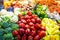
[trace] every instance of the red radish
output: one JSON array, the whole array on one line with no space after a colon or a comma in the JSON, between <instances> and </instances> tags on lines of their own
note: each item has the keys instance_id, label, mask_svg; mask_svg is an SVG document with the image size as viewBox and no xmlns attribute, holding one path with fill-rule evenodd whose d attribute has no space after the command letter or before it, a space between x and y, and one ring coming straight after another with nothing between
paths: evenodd
<instances>
[{"instance_id":1,"label":"red radish","mask_svg":"<svg viewBox=\"0 0 60 40\"><path fill-rule=\"evenodd\" d=\"M27 19L27 23L31 22L31 20L29 19Z\"/></svg>"},{"instance_id":2,"label":"red radish","mask_svg":"<svg viewBox=\"0 0 60 40\"><path fill-rule=\"evenodd\" d=\"M31 31L31 34L30 35L34 37L36 35L36 31Z\"/></svg>"},{"instance_id":3,"label":"red radish","mask_svg":"<svg viewBox=\"0 0 60 40\"><path fill-rule=\"evenodd\" d=\"M29 11L28 10L27 15L31 16L33 14Z\"/></svg>"},{"instance_id":4,"label":"red radish","mask_svg":"<svg viewBox=\"0 0 60 40\"><path fill-rule=\"evenodd\" d=\"M22 28L20 28L19 31L20 34L24 34L25 32L26 31Z\"/></svg>"},{"instance_id":5,"label":"red radish","mask_svg":"<svg viewBox=\"0 0 60 40\"><path fill-rule=\"evenodd\" d=\"M35 19L32 19L30 20L34 23L36 23Z\"/></svg>"},{"instance_id":6,"label":"red radish","mask_svg":"<svg viewBox=\"0 0 60 40\"><path fill-rule=\"evenodd\" d=\"M41 39L43 37L47 34L46 33L45 31L41 31L38 33Z\"/></svg>"},{"instance_id":7,"label":"red radish","mask_svg":"<svg viewBox=\"0 0 60 40\"><path fill-rule=\"evenodd\" d=\"M24 28L25 26L25 24L24 23L20 23L19 26L20 27Z\"/></svg>"},{"instance_id":8,"label":"red radish","mask_svg":"<svg viewBox=\"0 0 60 40\"><path fill-rule=\"evenodd\" d=\"M38 36L37 34L34 38L34 40L40 40L39 34Z\"/></svg>"},{"instance_id":9,"label":"red radish","mask_svg":"<svg viewBox=\"0 0 60 40\"><path fill-rule=\"evenodd\" d=\"M36 30L34 26L31 26L30 29L34 31L35 30Z\"/></svg>"},{"instance_id":10,"label":"red radish","mask_svg":"<svg viewBox=\"0 0 60 40\"><path fill-rule=\"evenodd\" d=\"M25 33L28 35L30 34L30 29L26 29Z\"/></svg>"},{"instance_id":11,"label":"red radish","mask_svg":"<svg viewBox=\"0 0 60 40\"><path fill-rule=\"evenodd\" d=\"M30 28L30 26L29 25L25 25L25 29Z\"/></svg>"},{"instance_id":12,"label":"red radish","mask_svg":"<svg viewBox=\"0 0 60 40\"><path fill-rule=\"evenodd\" d=\"M22 36L22 40L26 40L26 38L27 38L25 34Z\"/></svg>"},{"instance_id":13,"label":"red radish","mask_svg":"<svg viewBox=\"0 0 60 40\"><path fill-rule=\"evenodd\" d=\"M28 40L33 40L33 37L32 36L28 36Z\"/></svg>"},{"instance_id":14,"label":"red radish","mask_svg":"<svg viewBox=\"0 0 60 40\"><path fill-rule=\"evenodd\" d=\"M26 20L22 19L21 18L21 22L26 24L27 23Z\"/></svg>"},{"instance_id":15,"label":"red radish","mask_svg":"<svg viewBox=\"0 0 60 40\"><path fill-rule=\"evenodd\" d=\"M19 34L17 30L15 30L12 32L13 36L17 36Z\"/></svg>"},{"instance_id":16,"label":"red radish","mask_svg":"<svg viewBox=\"0 0 60 40\"><path fill-rule=\"evenodd\" d=\"M29 24L30 26L34 26L34 23L30 22Z\"/></svg>"},{"instance_id":17,"label":"red radish","mask_svg":"<svg viewBox=\"0 0 60 40\"><path fill-rule=\"evenodd\" d=\"M19 35L17 35L17 40L21 40L21 36Z\"/></svg>"},{"instance_id":18,"label":"red radish","mask_svg":"<svg viewBox=\"0 0 60 40\"><path fill-rule=\"evenodd\" d=\"M36 21L37 23L41 23L41 22L40 18L37 18Z\"/></svg>"}]
</instances>

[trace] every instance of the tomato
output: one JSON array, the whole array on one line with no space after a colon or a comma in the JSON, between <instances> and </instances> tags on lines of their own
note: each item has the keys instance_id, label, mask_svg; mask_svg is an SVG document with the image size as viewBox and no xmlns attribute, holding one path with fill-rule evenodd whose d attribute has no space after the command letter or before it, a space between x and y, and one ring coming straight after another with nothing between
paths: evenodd
<instances>
[{"instance_id":1,"label":"tomato","mask_svg":"<svg viewBox=\"0 0 60 40\"><path fill-rule=\"evenodd\" d=\"M26 29L26 32L25 30L26 35L30 35L30 29Z\"/></svg>"},{"instance_id":2,"label":"tomato","mask_svg":"<svg viewBox=\"0 0 60 40\"><path fill-rule=\"evenodd\" d=\"M36 31L34 31L32 30L30 35L34 37L36 35Z\"/></svg>"},{"instance_id":3,"label":"tomato","mask_svg":"<svg viewBox=\"0 0 60 40\"><path fill-rule=\"evenodd\" d=\"M28 36L28 40L33 40L33 37L32 36Z\"/></svg>"},{"instance_id":4,"label":"tomato","mask_svg":"<svg viewBox=\"0 0 60 40\"><path fill-rule=\"evenodd\" d=\"M46 35L46 32L42 30L38 33L41 39L43 37Z\"/></svg>"},{"instance_id":5,"label":"tomato","mask_svg":"<svg viewBox=\"0 0 60 40\"><path fill-rule=\"evenodd\" d=\"M39 35L36 35L34 38L34 40L40 40L39 37L40 39Z\"/></svg>"},{"instance_id":6,"label":"tomato","mask_svg":"<svg viewBox=\"0 0 60 40\"><path fill-rule=\"evenodd\" d=\"M33 14L29 11L28 10L27 15L31 16Z\"/></svg>"},{"instance_id":7,"label":"tomato","mask_svg":"<svg viewBox=\"0 0 60 40\"><path fill-rule=\"evenodd\" d=\"M25 33L22 37L22 40L26 40L27 37Z\"/></svg>"},{"instance_id":8,"label":"tomato","mask_svg":"<svg viewBox=\"0 0 60 40\"><path fill-rule=\"evenodd\" d=\"M27 19L27 23L31 22L31 20L29 19Z\"/></svg>"},{"instance_id":9,"label":"tomato","mask_svg":"<svg viewBox=\"0 0 60 40\"><path fill-rule=\"evenodd\" d=\"M21 18L21 22L26 24L27 23L26 20L22 19Z\"/></svg>"},{"instance_id":10,"label":"tomato","mask_svg":"<svg viewBox=\"0 0 60 40\"><path fill-rule=\"evenodd\" d=\"M22 36L25 32L26 31L22 28L21 29L20 27L19 32Z\"/></svg>"},{"instance_id":11,"label":"tomato","mask_svg":"<svg viewBox=\"0 0 60 40\"><path fill-rule=\"evenodd\" d=\"M34 26L34 23L30 22L29 24L30 26Z\"/></svg>"},{"instance_id":12,"label":"tomato","mask_svg":"<svg viewBox=\"0 0 60 40\"><path fill-rule=\"evenodd\" d=\"M36 23L35 19L31 19L31 22Z\"/></svg>"},{"instance_id":13,"label":"tomato","mask_svg":"<svg viewBox=\"0 0 60 40\"><path fill-rule=\"evenodd\" d=\"M41 22L40 18L37 18L36 21L37 23L41 23Z\"/></svg>"},{"instance_id":14,"label":"tomato","mask_svg":"<svg viewBox=\"0 0 60 40\"><path fill-rule=\"evenodd\" d=\"M36 30L34 26L31 26L30 29L32 30Z\"/></svg>"},{"instance_id":15,"label":"tomato","mask_svg":"<svg viewBox=\"0 0 60 40\"><path fill-rule=\"evenodd\" d=\"M20 29L21 27L24 28L25 26L25 24L24 23L20 23L19 25Z\"/></svg>"},{"instance_id":16,"label":"tomato","mask_svg":"<svg viewBox=\"0 0 60 40\"><path fill-rule=\"evenodd\" d=\"M40 29L41 25L40 27L40 24L37 23L33 26L37 29Z\"/></svg>"},{"instance_id":17,"label":"tomato","mask_svg":"<svg viewBox=\"0 0 60 40\"><path fill-rule=\"evenodd\" d=\"M17 36L19 34L17 30L15 30L12 32L13 36Z\"/></svg>"},{"instance_id":18,"label":"tomato","mask_svg":"<svg viewBox=\"0 0 60 40\"><path fill-rule=\"evenodd\" d=\"M21 36L19 35L17 35L17 40L21 40Z\"/></svg>"},{"instance_id":19,"label":"tomato","mask_svg":"<svg viewBox=\"0 0 60 40\"><path fill-rule=\"evenodd\" d=\"M27 29L31 27L29 25L25 25L25 29Z\"/></svg>"}]
</instances>

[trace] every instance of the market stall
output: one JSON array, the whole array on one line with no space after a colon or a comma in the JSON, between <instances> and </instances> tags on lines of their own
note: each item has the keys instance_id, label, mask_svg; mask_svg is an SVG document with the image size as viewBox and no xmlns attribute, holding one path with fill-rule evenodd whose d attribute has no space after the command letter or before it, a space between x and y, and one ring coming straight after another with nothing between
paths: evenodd
<instances>
[{"instance_id":1,"label":"market stall","mask_svg":"<svg viewBox=\"0 0 60 40\"><path fill-rule=\"evenodd\" d=\"M0 40L60 40L60 1L52 0L53 1L49 0L6 0L2 1L0 0L0 5L1 3L0 8Z\"/></svg>"}]
</instances>

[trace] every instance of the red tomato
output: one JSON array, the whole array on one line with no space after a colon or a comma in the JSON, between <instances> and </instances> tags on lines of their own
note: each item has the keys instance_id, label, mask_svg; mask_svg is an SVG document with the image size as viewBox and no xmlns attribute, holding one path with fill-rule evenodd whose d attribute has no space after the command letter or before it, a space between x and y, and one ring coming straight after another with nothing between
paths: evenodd
<instances>
[{"instance_id":1,"label":"red tomato","mask_svg":"<svg viewBox=\"0 0 60 40\"><path fill-rule=\"evenodd\" d=\"M34 23L30 22L29 24L30 26L34 26Z\"/></svg>"},{"instance_id":2,"label":"red tomato","mask_svg":"<svg viewBox=\"0 0 60 40\"><path fill-rule=\"evenodd\" d=\"M29 19L27 19L27 23L31 22L31 20Z\"/></svg>"},{"instance_id":3,"label":"red tomato","mask_svg":"<svg viewBox=\"0 0 60 40\"><path fill-rule=\"evenodd\" d=\"M15 23L17 24L22 23L20 22L22 21L18 21L18 22Z\"/></svg>"},{"instance_id":4,"label":"red tomato","mask_svg":"<svg viewBox=\"0 0 60 40\"><path fill-rule=\"evenodd\" d=\"M36 23L35 19L31 19L31 22Z\"/></svg>"},{"instance_id":5,"label":"red tomato","mask_svg":"<svg viewBox=\"0 0 60 40\"><path fill-rule=\"evenodd\" d=\"M37 17L37 15L32 15L32 19L33 18Z\"/></svg>"},{"instance_id":6,"label":"red tomato","mask_svg":"<svg viewBox=\"0 0 60 40\"><path fill-rule=\"evenodd\" d=\"M19 26L20 27L24 28L25 26L25 24L24 23L20 23Z\"/></svg>"},{"instance_id":7,"label":"red tomato","mask_svg":"<svg viewBox=\"0 0 60 40\"><path fill-rule=\"evenodd\" d=\"M29 11L28 10L27 15L31 16L33 14Z\"/></svg>"},{"instance_id":8,"label":"red tomato","mask_svg":"<svg viewBox=\"0 0 60 40\"><path fill-rule=\"evenodd\" d=\"M40 40L39 34L38 36L37 34L34 38L34 40Z\"/></svg>"},{"instance_id":9,"label":"red tomato","mask_svg":"<svg viewBox=\"0 0 60 40\"><path fill-rule=\"evenodd\" d=\"M21 29L20 27L19 32L22 36L25 32L26 31L22 28Z\"/></svg>"},{"instance_id":10,"label":"red tomato","mask_svg":"<svg viewBox=\"0 0 60 40\"><path fill-rule=\"evenodd\" d=\"M36 35L36 31L31 31L31 34L30 35L34 37Z\"/></svg>"},{"instance_id":11,"label":"red tomato","mask_svg":"<svg viewBox=\"0 0 60 40\"><path fill-rule=\"evenodd\" d=\"M21 18L21 22L26 24L27 23L26 20L22 19Z\"/></svg>"},{"instance_id":12,"label":"red tomato","mask_svg":"<svg viewBox=\"0 0 60 40\"><path fill-rule=\"evenodd\" d=\"M17 36L19 34L17 30L15 30L12 32L13 36Z\"/></svg>"},{"instance_id":13,"label":"red tomato","mask_svg":"<svg viewBox=\"0 0 60 40\"><path fill-rule=\"evenodd\" d=\"M27 19L30 17L27 15L25 15L24 18Z\"/></svg>"},{"instance_id":14,"label":"red tomato","mask_svg":"<svg viewBox=\"0 0 60 40\"><path fill-rule=\"evenodd\" d=\"M30 29L26 29L25 33L28 35L30 35Z\"/></svg>"},{"instance_id":15,"label":"red tomato","mask_svg":"<svg viewBox=\"0 0 60 40\"><path fill-rule=\"evenodd\" d=\"M25 29L30 28L30 26L29 25L25 25Z\"/></svg>"},{"instance_id":16,"label":"red tomato","mask_svg":"<svg viewBox=\"0 0 60 40\"><path fill-rule=\"evenodd\" d=\"M37 23L33 26L37 29L40 29L40 24Z\"/></svg>"},{"instance_id":17,"label":"red tomato","mask_svg":"<svg viewBox=\"0 0 60 40\"><path fill-rule=\"evenodd\" d=\"M46 31L46 28L42 26L41 25L41 29L45 31Z\"/></svg>"},{"instance_id":18,"label":"red tomato","mask_svg":"<svg viewBox=\"0 0 60 40\"><path fill-rule=\"evenodd\" d=\"M36 30L34 26L31 26L30 29L32 30Z\"/></svg>"},{"instance_id":19,"label":"red tomato","mask_svg":"<svg viewBox=\"0 0 60 40\"><path fill-rule=\"evenodd\" d=\"M40 38L43 38L46 34L46 32L41 30L38 34L39 34Z\"/></svg>"},{"instance_id":20,"label":"red tomato","mask_svg":"<svg viewBox=\"0 0 60 40\"><path fill-rule=\"evenodd\" d=\"M33 40L33 37L32 36L28 36L28 40Z\"/></svg>"},{"instance_id":21,"label":"red tomato","mask_svg":"<svg viewBox=\"0 0 60 40\"><path fill-rule=\"evenodd\" d=\"M17 40L21 40L21 36L19 35L17 35Z\"/></svg>"},{"instance_id":22,"label":"red tomato","mask_svg":"<svg viewBox=\"0 0 60 40\"><path fill-rule=\"evenodd\" d=\"M25 34L22 36L22 40L26 40L26 38L27 38Z\"/></svg>"},{"instance_id":23,"label":"red tomato","mask_svg":"<svg viewBox=\"0 0 60 40\"><path fill-rule=\"evenodd\" d=\"M36 21L37 23L41 23L41 22L40 18L37 18Z\"/></svg>"}]
</instances>

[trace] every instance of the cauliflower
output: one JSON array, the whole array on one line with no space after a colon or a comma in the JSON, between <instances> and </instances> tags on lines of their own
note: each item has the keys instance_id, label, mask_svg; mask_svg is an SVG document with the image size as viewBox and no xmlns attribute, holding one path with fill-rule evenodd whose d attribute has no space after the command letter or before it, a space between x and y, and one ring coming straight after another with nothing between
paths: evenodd
<instances>
[{"instance_id":1,"label":"cauliflower","mask_svg":"<svg viewBox=\"0 0 60 40\"><path fill-rule=\"evenodd\" d=\"M21 14L20 11L22 10L19 8L15 8L14 11L15 16L16 15Z\"/></svg>"},{"instance_id":2,"label":"cauliflower","mask_svg":"<svg viewBox=\"0 0 60 40\"><path fill-rule=\"evenodd\" d=\"M1 17L0 19L0 23L2 21Z\"/></svg>"},{"instance_id":3,"label":"cauliflower","mask_svg":"<svg viewBox=\"0 0 60 40\"><path fill-rule=\"evenodd\" d=\"M10 16L11 17L15 14L12 12L6 12L8 13L4 16Z\"/></svg>"},{"instance_id":4,"label":"cauliflower","mask_svg":"<svg viewBox=\"0 0 60 40\"><path fill-rule=\"evenodd\" d=\"M0 13L0 17L2 14L2 16L7 14L7 10L3 9L2 9Z\"/></svg>"},{"instance_id":5,"label":"cauliflower","mask_svg":"<svg viewBox=\"0 0 60 40\"><path fill-rule=\"evenodd\" d=\"M15 15L9 19L11 20L9 21L13 22L17 22L18 21L18 17Z\"/></svg>"}]
</instances>

